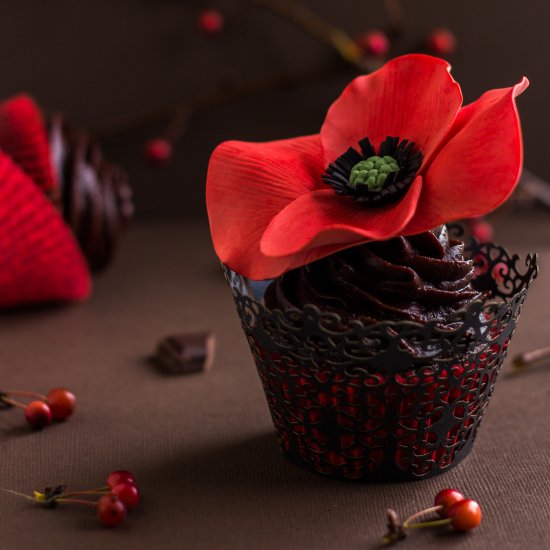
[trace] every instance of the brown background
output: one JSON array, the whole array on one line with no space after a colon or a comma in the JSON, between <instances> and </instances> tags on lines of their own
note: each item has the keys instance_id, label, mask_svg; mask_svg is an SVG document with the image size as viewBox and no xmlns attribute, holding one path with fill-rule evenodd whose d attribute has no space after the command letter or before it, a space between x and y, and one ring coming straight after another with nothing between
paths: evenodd
<instances>
[{"instance_id":1,"label":"brown background","mask_svg":"<svg viewBox=\"0 0 550 550\"><path fill-rule=\"evenodd\" d=\"M229 14L225 34L212 40L201 35L195 29L195 15L210 2L166 0L96 0L92 2L24 0L0 2L0 98L27 89L48 109L62 108L76 121L93 128L114 117L136 114L174 103L181 98L216 85L220 77L251 78L284 70L310 67L331 58L331 52L285 22L243 2L224 0L213 2ZM550 167L547 156L550 115L548 109L549 73L547 59L550 48L550 4L545 0L514 2L510 0L405 0L409 42L415 42L436 25L449 26L458 36L458 51L453 58L454 76L462 84L466 101L472 101L488 88L507 86L527 75L533 83L519 101L525 135L527 165L536 173L550 180ZM328 106L350 77L346 75L300 89L264 95L196 117L177 150L174 164L160 171L148 167L141 159L141 144L162 127L150 126L104 140L109 156L129 168L136 191L139 215L183 217L203 213L204 176L209 155L216 144L226 139L265 140L317 132ZM322 15L356 34L366 29L385 25L381 1L332 0L303 0Z\"/></svg>"}]
</instances>

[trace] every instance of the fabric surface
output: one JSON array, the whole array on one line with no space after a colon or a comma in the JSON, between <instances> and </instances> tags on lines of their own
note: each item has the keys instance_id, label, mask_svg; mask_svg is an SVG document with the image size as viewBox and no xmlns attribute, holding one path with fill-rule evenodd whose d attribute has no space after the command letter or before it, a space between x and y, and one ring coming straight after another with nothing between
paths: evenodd
<instances>
[{"instance_id":1,"label":"fabric surface","mask_svg":"<svg viewBox=\"0 0 550 550\"><path fill-rule=\"evenodd\" d=\"M79 398L75 417L37 433L30 432L20 410L0 411L0 487L28 493L52 484L65 483L74 489L101 486L111 469L131 469L139 480L143 501L123 525L111 531L100 526L93 509L75 506L54 510L43 509L8 493L0 492L0 550L72 548L77 549L115 548L119 550L149 548L224 549L377 549L385 529L385 508L392 506L403 516L431 505L436 491L450 486L479 501L486 515L480 529L464 536L446 529L412 533L398 548L517 549L550 547L550 430L550 365L513 376L508 358L469 458L442 476L414 483L369 485L329 480L295 467L280 456L262 390L226 284L212 251L207 228L203 223L135 225L126 237L113 268L97 280L91 301L75 306L10 312L0 314L0 389L30 389L41 392L58 385L68 386ZM531 290L508 356L550 344L548 301L550 297L550 220L545 212L540 215L512 216L497 220L497 241L523 255L529 251L541 252L541 272ZM217 336L217 352L211 372L186 376L163 376L147 360L160 338L172 332L211 329Z\"/></svg>"}]
</instances>

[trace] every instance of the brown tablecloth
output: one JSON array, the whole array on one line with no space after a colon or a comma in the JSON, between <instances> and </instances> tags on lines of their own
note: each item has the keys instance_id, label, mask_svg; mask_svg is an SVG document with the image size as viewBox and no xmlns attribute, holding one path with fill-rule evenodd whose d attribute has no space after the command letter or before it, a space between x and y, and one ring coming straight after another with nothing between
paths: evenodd
<instances>
[{"instance_id":1,"label":"brown tablecloth","mask_svg":"<svg viewBox=\"0 0 550 550\"><path fill-rule=\"evenodd\" d=\"M466 536L448 530L415 532L400 547L516 549L550 547L550 366L513 376L508 365L502 373L471 455L461 465L440 477L414 483L373 485L337 482L303 471L284 460L279 453L261 387L227 288L213 254L206 224L137 224L127 236L113 269L97 279L93 299L80 305L3 314L0 318L0 388L25 388L44 392L56 385L66 385L78 395L78 412L68 421L35 433L28 430L21 411L0 411L0 487L28 493L50 484L65 483L74 488L100 486L111 469L128 468L136 473L142 490L143 502L122 527L109 531L100 526L92 509L77 506L54 510L41 509L8 493L0 493L0 549L59 548L153 548L354 549L377 547L385 528L385 509L391 505L404 515L431 505L434 494L443 487L455 487L482 503L485 515L481 528ZM509 354L549 344L550 222L546 213L535 216L509 216L498 221L498 240L521 254L534 249L541 253L541 274L533 286ZM210 373L180 377L160 375L146 360L160 337L168 333L210 328L216 332L218 348L214 366Z\"/></svg>"}]
</instances>

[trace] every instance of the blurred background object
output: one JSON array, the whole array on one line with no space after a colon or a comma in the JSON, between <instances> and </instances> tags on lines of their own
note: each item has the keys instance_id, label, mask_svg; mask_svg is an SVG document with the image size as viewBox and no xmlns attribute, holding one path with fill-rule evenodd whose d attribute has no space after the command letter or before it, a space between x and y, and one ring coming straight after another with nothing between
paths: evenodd
<instances>
[{"instance_id":1,"label":"blurred background object","mask_svg":"<svg viewBox=\"0 0 550 550\"><path fill-rule=\"evenodd\" d=\"M54 4L27 0L0 5L0 51L4 77L0 84L0 98L24 91L32 93L47 112L60 109L79 125L90 128L100 138L107 155L128 170L134 189L138 218L204 216L204 179L210 153L219 142L228 139L260 141L317 132L330 104L358 69L341 61L348 47L344 38L352 36L372 67L381 59L409 51L430 51L451 58L454 76L462 83L466 103L476 99L485 89L512 85L525 74L530 78L529 101L519 99L525 137L526 165L543 180L550 179L544 137L550 128L550 117L540 115L546 110L546 90L550 85L550 76L536 53L550 49L550 36L546 31L550 5L542 0L504 7L498 0L451 2L401 0L358 2L350 1L300 0L298 12L287 13L288 0L223 0L179 2L175 0L130 0L77 3L61 0ZM315 15L306 31L290 21L303 18L304 12ZM324 22L344 31L344 37L332 34L323 42ZM548 195L544 182L534 192ZM145 155L161 166L161 170L144 160ZM275 16L264 4L284 13ZM191 114L184 106L198 103Z\"/></svg>"}]
</instances>

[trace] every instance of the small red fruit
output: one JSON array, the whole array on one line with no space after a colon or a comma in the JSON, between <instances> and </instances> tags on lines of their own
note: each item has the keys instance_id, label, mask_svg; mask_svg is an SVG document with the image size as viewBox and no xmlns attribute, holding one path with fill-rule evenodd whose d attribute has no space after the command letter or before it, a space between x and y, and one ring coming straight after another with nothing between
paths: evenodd
<instances>
[{"instance_id":1,"label":"small red fruit","mask_svg":"<svg viewBox=\"0 0 550 550\"><path fill-rule=\"evenodd\" d=\"M47 394L47 402L50 408L54 420L59 421L64 421L73 414L76 404L76 398L74 394L65 388L54 388Z\"/></svg>"},{"instance_id":2,"label":"small red fruit","mask_svg":"<svg viewBox=\"0 0 550 550\"><path fill-rule=\"evenodd\" d=\"M27 421L34 430L39 430L51 423L52 417L52 413L47 403L36 400L38 401L33 401L28 404L25 409L25 416Z\"/></svg>"},{"instance_id":3,"label":"small red fruit","mask_svg":"<svg viewBox=\"0 0 550 550\"><path fill-rule=\"evenodd\" d=\"M477 217L469 220L470 233L482 243L487 242L492 240L493 236L493 226L486 220L482 217Z\"/></svg>"},{"instance_id":4,"label":"small red fruit","mask_svg":"<svg viewBox=\"0 0 550 550\"><path fill-rule=\"evenodd\" d=\"M128 510L135 508L140 502L140 496L138 488L132 483L121 483L112 488L111 493L119 498Z\"/></svg>"},{"instance_id":5,"label":"small red fruit","mask_svg":"<svg viewBox=\"0 0 550 550\"><path fill-rule=\"evenodd\" d=\"M144 152L147 159L152 163L156 165L164 165L172 158L172 146L170 142L165 139L158 138L150 141L145 145Z\"/></svg>"},{"instance_id":6,"label":"small red fruit","mask_svg":"<svg viewBox=\"0 0 550 550\"><path fill-rule=\"evenodd\" d=\"M224 25L224 19L222 14L218 10L214 9L208 9L201 12L198 17L197 22L198 28L203 32L208 35L215 35L219 34L222 30Z\"/></svg>"},{"instance_id":7,"label":"small red fruit","mask_svg":"<svg viewBox=\"0 0 550 550\"><path fill-rule=\"evenodd\" d=\"M104 495L99 500L97 504L97 512L99 520L106 526L113 527L119 525L125 518L127 513L126 508L119 498L113 495Z\"/></svg>"},{"instance_id":8,"label":"small red fruit","mask_svg":"<svg viewBox=\"0 0 550 550\"><path fill-rule=\"evenodd\" d=\"M362 52L364 54L379 57L383 57L388 53L389 47L389 43L385 33L375 30L374 31L370 31L363 34L356 39L356 43Z\"/></svg>"},{"instance_id":9,"label":"small red fruit","mask_svg":"<svg viewBox=\"0 0 550 550\"><path fill-rule=\"evenodd\" d=\"M456 49L456 39L453 33L447 29L442 28L431 31L426 40L427 48L433 52L434 54L444 56L452 54Z\"/></svg>"},{"instance_id":10,"label":"small red fruit","mask_svg":"<svg viewBox=\"0 0 550 550\"><path fill-rule=\"evenodd\" d=\"M107 479L107 485L112 489L116 486L122 484L127 484L136 485L135 476L131 472L124 470L118 470L110 473Z\"/></svg>"},{"instance_id":11,"label":"small red fruit","mask_svg":"<svg viewBox=\"0 0 550 550\"><path fill-rule=\"evenodd\" d=\"M451 524L453 528L459 531L466 531L476 528L481 522L482 518L482 514L480 506L475 500L465 499L454 504L448 511L447 517L451 520Z\"/></svg>"},{"instance_id":12,"label":"small red fruit","mask_svg":"<svg viewBox=\"0 0 550 550\"><path fill-rule=\"evenodd\" d=\"M434 506L443 506L443 508L437 512L441 517L447 517L448 512L451 507L458 502L462 501L465 497L461 493L454 489L447 488L438 492L434 500Z\"/></svg>"}]
</instances>

